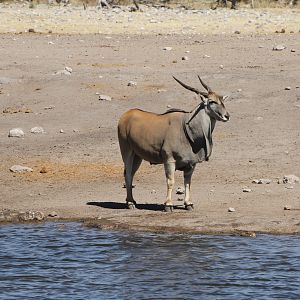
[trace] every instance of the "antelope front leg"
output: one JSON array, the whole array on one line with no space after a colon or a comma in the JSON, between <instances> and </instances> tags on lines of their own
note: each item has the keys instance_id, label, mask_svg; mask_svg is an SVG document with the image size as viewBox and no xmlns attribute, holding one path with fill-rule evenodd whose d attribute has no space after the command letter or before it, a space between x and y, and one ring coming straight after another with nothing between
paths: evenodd
<instances>
[{"instance_id":1,"label":"antelope front leg","mask_svg":"<svg viewBox=\"0 0 300 300\"><path fill-rule=\"evenodd\" d=\"M166 162L164 165L166 178L167 180L167 198L165 204L165 210L167 211L171 211L173 206L172 199L172 192L174 185L175 179L174 181L175 169L175 162Z\"/></svg>"},{"instance_id":2,"label":"antelope front leg","mask_svg":"<svg viewBox=\"0 0 300 300\"><path fill-rule=\"evenodd\" d=\"M189 210L193 209L193 204L194 203L190 202L190 196L191 178L195 168L195 166L192 166L192 167L184 171L184 183L185 191L184 204L187 210Z\"/></svg>"}]
</instances>

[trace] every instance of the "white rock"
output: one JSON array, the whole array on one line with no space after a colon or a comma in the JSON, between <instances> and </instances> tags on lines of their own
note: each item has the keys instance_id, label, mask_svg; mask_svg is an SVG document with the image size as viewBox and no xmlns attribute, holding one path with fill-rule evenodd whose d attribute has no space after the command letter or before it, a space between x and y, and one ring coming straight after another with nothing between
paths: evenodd
<instances>
[{"instance_id":1,"label":"white rock","mask_svg":"<svg viewBox=\"0 0 300 300\"><path fill-rule=\"evenodd\" d=\"M248 193L252 191L250 188L243 188L243 192L247 192Z\"/></svg>"},{"instance_id":2,"label":"white rock","mask_svg":"<svg viewBox=\"0 0 300 300\"><path fill-rule=\"evenodd\" d=\"M221 68L219 69L223 69L224 67L225 66L221 64L219 67Z\"/></svg>"},{"instance_id":3,"label":"white rock","mask_svg":"<svg viewBox=\"0 0 300 300\"><path fill-rule=\"evenodd\" d=\"M298 177L294 175L285 175L283 178L283 183L288 184L300 183L299 182L299 177Z\"/></svg>"},{"instance_id":4,"label":"white rock","mask_svg":"<svg viewBox=\"0 0 300 300\"><path fill-rule=\"evenodd\" d=\"M128 86L137 86L137 82L133 81L129 81L127 85Z\"/></svg>"},{"instance_id":5,"label":"white rock","mask_svg":"<svg viewBox=\"0 0 300 300\"><path fill-rule=\"evenodd\" d=\"M58 217L58 213L55 211L53 211L49 213L48 216L51 217Z\"/></svg>"},{"instance_id":6,"label":"white rock","mask_svg":"<svg viewBox=\"0 0 300 300\"><path fill-rule=\"evenodd\" d=\"M66 75L70 76L72 72L72 68L66 66L63 70L60 70L53 73L53 75Z\"/></svg>"},{"instance_id":7,"label":"white rock","mask_svg":"<svg viewBox=\"0 0 300 300\"><path fill-rule=\"evenodd\" d=\"M284 210L291 210L291 206L290 205L286 205L285 207L284 205Z\"/></svg>"},{"instance_id":8,"label":"white rock","mask_svg":"<svg viewBox=\"0 0 300 300\"><path fill-rule=\"evenodd\" d=\"M167 51L171 51L172 49L172 47L164 47L163 50Z\"/></svg>"},{"instance_id":9,"label":"white rock","mask_svg":"<svg viewBox=\"0 0 300 300\"><path fill-rule=\"evenodd\" d=\"M160 93L168 91L165 89L158 89L157 92Z\"/></svg>"},{"instance_id":10,"label":"white rock","mask_svg":"<svg viewBox=\"0 0 300 300\"><path fill-rule=\"evenodd\" d=\"M55 108L55 106L53 105L45 107L44 106L44 110L50 110Z\"/></svg>"},{"instance_id":11,"label":"white rock","mask_svg":"<svg viewBox=\"0 0 300 300\"><path fill-rule=\"evenodd\" d=\"M60 129L60 133L64 133L64 130L62 129Z\"/></svg>"},{"instance_id":12,"label":"white rock","mask_svg":"<svg viewBox=\"0 0 300 300\"><path fill-rule=\"evenodd\" d=\"M99 100L104 101L111 101L112 99L110 96L106 95L99 95Z\"/></svg>"},{"instance_id":13,"label":"white rock","mask_svg":"<svg viewBox=\"0 0 300 300\"><path fill-rule=\"evenodd\" d=\"M292 87L289 86L285 87L285 90L291 90L291 88Z\"/></svg>"},{"instance_id":14,"label":"white rock","mask_svg":"<svg viewBox=\"0 0 300 300\"><path fill-rule=\"evenodd\" d=\"M21 128L14 128L10 130L8 136L11 137L16 137L21 138L19 137L24 137L25 134Z\"/></svg>"},{"instance_id":15,"label":"white rock","mask_svg":"<svg viewBox=\"0 0 300 300\"><path fill-rule=\"evenodd\" d=\"M72 71L73 71L71 67L66 66L64 69L66 71L70 73L72 73Z\"/></svg>"},{"instance_id":16,"label":"white rock","mask_svg":"<svg viewBox=\"0 0 300 300\"><path fill-rule=\"evenodd\" d=\"M273 50L276 51L281 51L287 48L285 47L287 46L281 45L277 45L273 47Z\"/></svg>"},{"instance_id":17,"label":"white rock","mask_svg":"<svg viewBox=\"0 0 300 300\"><path fill-rule=\"evenodd\" d=\"M284 188L288 189L294 189L294 186L290 185L289 185Z\"/></svg>"},{"instance_id":18,"label":"white rock","mask_svg":"<svg viewBox=\"0 0 300 300\"><path fill-rule=\"evenodd\" d=\"M182 60L188 60L190 59L186 56L184 56L183 55Z\"/></svg>"},{"instance_id":19,"label":"white rock","mask_svg":"<svg viewBox=\"0 0 300 300\"><path fill-rule=\"evenodd\" d=\"M28 172L32 172L33 170L34 169L24 166L19 165L15 165L11 167L10 170L11 172L16 173Z\"/></svg>"},{"instance_id":20,"label":"white rock","mask_svg":"<svg viewBox=\"0 0 300 300\"><path fill-rule=\"evenodd\" d=\"M269 184L273 181L271 179L267 179L261 178L263 179L255 179L251 182L253 183L258 184Z\"/></svg>"},{"instance_id":21,"label":"white rock","mask_svg":"<svg viewBox=\"0 0 300 300\"><path fill-rule=\"evenodd\" d=\"M44 129L41 127L34 127L30 129L31 133L36 134L41 134L45 133Z\"/></svg>"},{"instance_id":22,"label":"white rock","mask_svg":"<svg viewBox=\"0 0 300 300\"><path fill-rule=\"evenodd\" d=\"M228 212L235 212L236 211L235 208L231 207L229 207L228 210Z\"/></svg>"}]
</instances>

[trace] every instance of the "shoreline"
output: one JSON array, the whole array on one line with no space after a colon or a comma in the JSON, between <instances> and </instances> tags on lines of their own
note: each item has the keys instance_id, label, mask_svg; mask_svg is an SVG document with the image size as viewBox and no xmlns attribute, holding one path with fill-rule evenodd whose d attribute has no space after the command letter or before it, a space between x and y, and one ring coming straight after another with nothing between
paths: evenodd
<instances>
[{"instance_id":1,"label":"shoreline","mask_svg":"<svg viewBox=\"0 0 300 300\"><path fill-rule=\"evenodd\" d=\"M228 228L210 228L205 224L201 229L197 228L193 228L173 226L152 225L144 226L138 226L135 224L127 223L123 223L118 220L113 220L104 217L92 218L88 217L84 218L80 217L71 217L67 218L61 217L51 217L47 216L41 220L21 220L17 218L10 220L0 220L0 226L20 224L24 225L29 224L36 225L49 222L58 223L73 223L71 222L79 223L88 228L97 228L101 230L112 231L142 232L158 233L163 234L168 234L175 233L173 234L206 235L217 235L234 236L255 237L258 235L283 235L294 236L300 235L300 230L282 228L266 230L256 229L256 230L237 228L228 226ZM163 214L171 215L174 213L167 213L163 212ZM34 212L38 214L42 212Z\"/></svg>"}]
</instances>

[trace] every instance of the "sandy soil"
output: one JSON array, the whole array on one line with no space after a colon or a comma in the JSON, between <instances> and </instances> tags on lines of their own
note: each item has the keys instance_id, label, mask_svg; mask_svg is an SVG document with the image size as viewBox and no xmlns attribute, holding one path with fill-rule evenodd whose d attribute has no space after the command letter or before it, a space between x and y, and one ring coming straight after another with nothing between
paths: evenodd
<instances>
[{"instance_id":1,"label":"sandy soil","mask_svg":"<svg viewBox=\"0 0 300 300\"><path fill-rule=\"evenodd\" d=\"M236 23L230 19L224 26L220 13L210 15L208 27L197 24L190 31L184 28L193 14L184 13L184 22L175 20L176 25L150 22L142 34L118 23L113 26L104 21L101 33L82 34L73 18L66 16L68 27L64 27L57 7L51 8L43 7L32 10L27 9L23 19L11 21L22 7L1 5L1 16L8 19L0 24L0 109L0 151L1 155L0 174L1 186L0 209L39 210L47 214L55 210L61 219L85 219L104 228L119 228L141 230L216 233L262 232L273 233L300 233L300 184L291 185L277 184L277 179L289 174L300 176L299 136L300 120L300 56L299 11L290 11L280 18L291 21L284 24L286 31L295 33L273 34L275 27L281 28L282 24L272 20L264 29L243 25L238 28L242 34L232 34ZM163 213L163 205L166 189L163 167L144 163L136 176L134 194L139 206L135 211L125 209L125 191L122 178L123 168L118 146L116 127L120 115L128 109L136 107L160 113L170 106L190 110L197 104L197 99L173 80L171 75L175 75L191 85L198 86L196 74L200 74L217 92L232 95L226 106L231 115L231 121L217 125L214 135L214 149L210 161L198 165L193 177L192 198L195 208L193 212L183 210L182 196L174 195L176 207L173 213ZM15 163L33 168L33 173L15 174L8 170ZM8 138L8 131L16 127L23 128L25 138ZM271 184L253 185L252 179L267 178L272 180ZM253 11L222 12L253 18ZM42 125L46 134L31 134L30 128ZM54 74L66 66L73 68L72 75ZM29 24L27 18L34 20L37 14L52 16ZM113 101L99 101L97 93L110 95ZM182 186L182 173L176 172L176 186ZM273 46L279 44L287 46L283 51L272 51ZM70 13L78 14L77 8L59 8ZM168 12L156 11L157 17L163 19ZM29 27L43 33L24 33ZM126 86L130 80L137 81L137 87ZM210 22L220 26L212 31L209 27ZM229 214L228 207L234 207L236 211ZM267 15L275 16L274 11L265 11ZM171 51L163 51L165 46L173 47ZM242 192L245 187L252 189L249 193ZM283 210L286 205L291 206L292 210ZM129 12L120 12L124 19ZM189 60L182 61L182 56L188 56ZM108 12L97 12L102 17ZM60 25L64 34L58 34ZM24 34L11 33L13 29ZM76 29L67 31L70 26Z\"/></svg>"}]
</instances>

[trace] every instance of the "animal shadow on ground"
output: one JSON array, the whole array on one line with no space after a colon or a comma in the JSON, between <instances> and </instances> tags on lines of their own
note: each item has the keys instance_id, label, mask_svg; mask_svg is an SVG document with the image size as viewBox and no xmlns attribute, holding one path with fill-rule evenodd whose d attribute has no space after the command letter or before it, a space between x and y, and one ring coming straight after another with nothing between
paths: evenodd
<instances>
[{"instance_id":1,"label":"animal shadow on ground","mask_svg":"<svg viewBox=\"0 0 300 300\"><path fill-rule=\"evenodd\" d=\"M91 201L86 203L87 205L96 206L103 208L110 209L128 209L126 203L112 202L107 202L109 201L104 202L96 201ZM136 209L144 210L157 211L164 211L164 205L162 204L136 204ZM173 208L176 209L185 209L183 205L174 205Z\"/></svg>"}]
</instances>

